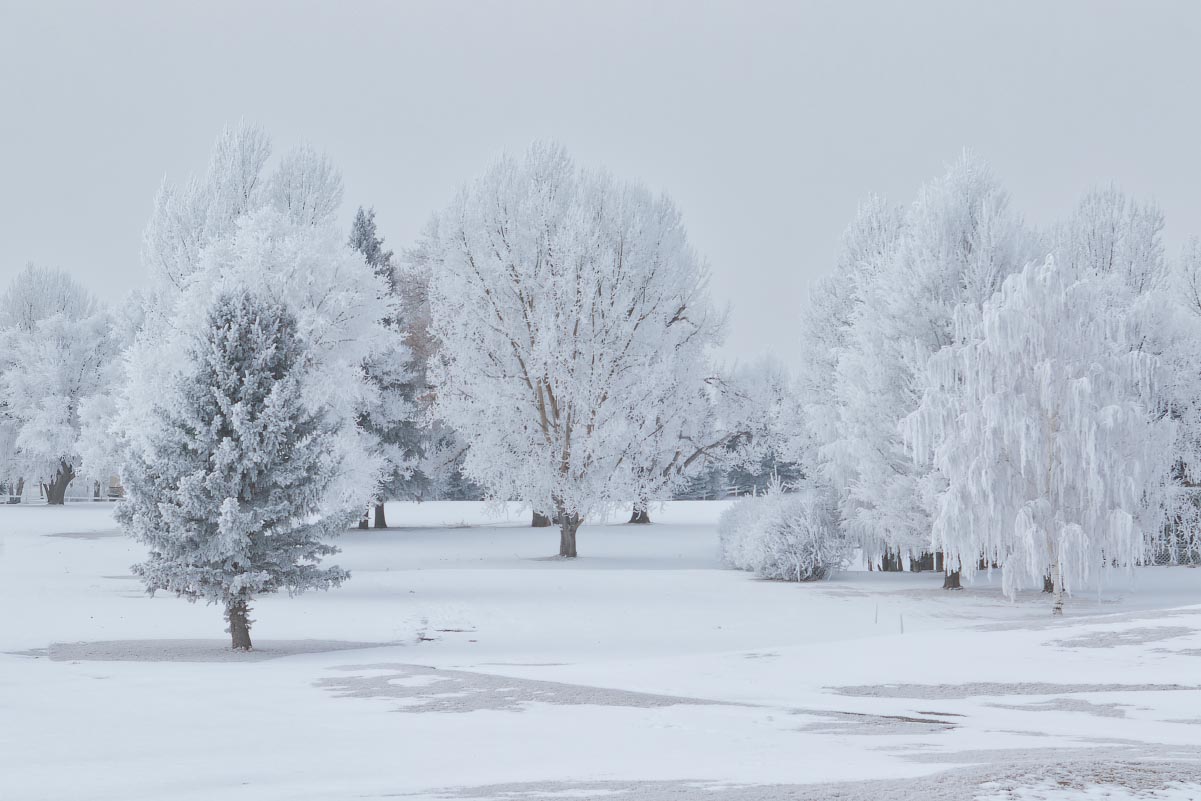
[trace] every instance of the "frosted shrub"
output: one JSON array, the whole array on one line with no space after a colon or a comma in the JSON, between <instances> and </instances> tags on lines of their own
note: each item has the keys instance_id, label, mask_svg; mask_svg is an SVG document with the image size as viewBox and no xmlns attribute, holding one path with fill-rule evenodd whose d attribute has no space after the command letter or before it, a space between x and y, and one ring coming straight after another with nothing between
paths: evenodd
<instances>
[{"instance_id":1,"label":"frosted shrub","mask_svg":"<svg viewBox=\"0 0 1201 801\"><path fill-rule=\"evenodd\" d=\"M808 581L824 579L847 564L852 546L841 527L836 502L832 493L820 488L808 488L796 493L785 493L777 484L765 496L742 499L726 511L719 520L719 535L723 561L727 566L753 572L763 578L788 581Z\"/></svg>"},{"instance_id":2,"label":"frosted shrub","mask_svg":"<svg viewBox=\"0 0 1201 801\"><path fill-rule=\"evenodd\" d=\"M769 502L774 503L775 499L770 496L754 497L749 496L734 503L720 515L718 526L719 541L722 563L728 567L741 570L755 570L755 562L753 549L747 546L759 541L757 534L761 526L761 522Z\"/></svg>"}]
</instances>

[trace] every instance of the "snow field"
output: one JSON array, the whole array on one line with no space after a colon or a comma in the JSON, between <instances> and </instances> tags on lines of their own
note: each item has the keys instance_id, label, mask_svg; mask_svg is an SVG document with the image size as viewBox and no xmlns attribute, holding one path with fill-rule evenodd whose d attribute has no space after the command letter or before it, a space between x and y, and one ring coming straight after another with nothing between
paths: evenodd
<instances>
[{"instance_id":1,"label":"snow field","mask_svg":"<svg viewBox=\"0 0 1201 801\"><path fill-rule=\"evenodd\" d=\"M0 766L5 799L166 799L514 798L727 799L822 798L1192 798L1201 786L1201 569L1151 568L1137 571L1127 584L1072 598L1063 620L1051 620L1045 595L1027 592L1011 603L985 577L963 592L943 592L939 575L845 572L826 582L786 585L719 568L716 520L725 503L677 502L652 511L653 526L584 525L576 562L555 560L556 530L530 529L524 512L469 503L392 504L388 511L394 530L346 533L336 559L353 577L334 592L264 598L253 607L255 653L229 654L219 609L163 596L148 598L128 572L141 547L116 532L109 506L0 508L0 595L7 611L0 633Z\"/></svg>"}]
</instances>

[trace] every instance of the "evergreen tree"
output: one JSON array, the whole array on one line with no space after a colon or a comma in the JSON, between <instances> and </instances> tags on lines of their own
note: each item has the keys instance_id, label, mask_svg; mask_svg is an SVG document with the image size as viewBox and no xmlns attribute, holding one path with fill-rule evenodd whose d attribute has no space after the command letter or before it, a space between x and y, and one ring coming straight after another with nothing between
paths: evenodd
<instances>
[{"instance_id":1,"label":"evergreen tree","mask_svg":"<svg viewBox=\"0 0 1201 801\"><path fill-rule=\"evenodd\" d=\"M150 548L149 559L133 568L151 591L166 589L188 599L223 604L234 649L251 649L249 605L257 595L285 590L290 593L336 586L349 576L342 568L319 568L320 558L338 552L324 541L350 524L343 513L332 513L320 502L339 468L331 431L321 412L308 409L302 398L302 377L309 367L306 347L293 314L282 305L244 290L219 294L210 307L204 327L189 347L190 369L168 395L169 403L158 403L148 446L134 453L123 474L127 500L116 511L125 530Z\"/></svg>"},{"instance_id":2,"label":"evergreen tree","mask_svg":"<svg viewBox=\"0 0 1201 801\"><path fill-rule=\"evenodd\" d=\"M384 249L384 240L378 235L374 209L365 210L360 206L357 211L352 225L349 243L351 247L363 254L366 261L376 274L385 280L393 294L398 290L393 263L393 251Z\"/></svg>"},{"instance_id":3,"label":"evergreen tree","mask_svg":"<svg viewBox=\"0 0 1201 801\"><path fill-rule=\"evenodd\" d=\"M421 497L428 484L427 478L419 468L424 452L423 444L424 428L417 422L416 405L418 390L411 350L398 339L396 346L372 358L365 366L366 375L378 390L378 401L360 417L360 425L372 435L387 465L374 497L374 524L376 528L387 528L384 506L385 499L399 497ZM383 238L378 235L374 210L360 207L353 220L349 244L361 254L378 277L382 278L399 307L400 290L391 250L385 250ZM402 321L394 317L384 320L385 324L400 335L404 333ZM368 527L365 516L360 523L361 528Z\"/></svg>"}]
</instances>

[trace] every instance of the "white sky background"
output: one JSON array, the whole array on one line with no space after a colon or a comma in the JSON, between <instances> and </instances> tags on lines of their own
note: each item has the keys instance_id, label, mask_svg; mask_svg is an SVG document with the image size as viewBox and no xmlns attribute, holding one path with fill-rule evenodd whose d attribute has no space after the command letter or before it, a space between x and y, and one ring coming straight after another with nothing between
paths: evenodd
<instances>
[{"instance_id":1,"label":"white sky background","mask_svg":"<svg viewBox=\"0 0 1201 801\"><path fill-rule=\"evenodd\" d=\"M739 2L271 3L0 0L0 282L6 283L28 261L69 269L105 299L116 300L141 282L140 236L163 174L179 180L203 167L221 125L244 117L265 126L280 152L303 140L327 151L345 175L347 224L357 204L375 205L382 234L397 251L411 243L428 216L503 149L520 150L536 137L560 140L581 161L669 192L682 208L693 242L712 264L714 296L733 305L727 355L745 359L771 350L791 362L806 290L832 267L838 241L860 198L873 191L904 201L968 145L989 159L1026 217L1039 224L1061 215L1092 183L1113 180L1135 195L1157 198L1167 213L1170 253L1201 225L1201 2Z\"/></svg>"}]
</instances>

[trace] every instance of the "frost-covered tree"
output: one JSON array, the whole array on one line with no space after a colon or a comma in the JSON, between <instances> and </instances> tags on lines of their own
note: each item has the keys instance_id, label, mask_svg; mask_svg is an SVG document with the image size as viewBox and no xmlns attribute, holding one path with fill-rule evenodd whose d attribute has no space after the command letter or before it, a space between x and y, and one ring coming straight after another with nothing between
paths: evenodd
<instances>
[{"instance_id":1,"label":"frost-covered tree","mask_svg":"<svg viewBox=\"0 0 1201 801\"><path fill-rule=\"evenodd\" d=\"M957 338L931 358L923 375L924 394L920 408L905 421L906 438L919 462L933 464L946 484L937 495L932 537L953 567L972 575L981 561L1000 564L1006 593L1040 585L1050 575L1055 591L1054 613L1062 613L1064 595L1113 565L1138 564L1162 524L1162 499L1171 463L1173 425L1153 402L1162 369L1157 358L1140 349L1139 319L1131 314L1130 291L1122 275L1063 265L1050 258L1008 278L998 294L979 308L967 303L959 309Z\"/></svg>"},{"instance_id":2,"label":"frost-covered tree","mask_svg":"<svg viewBox=\"0 0 1201 801\"><path fill-rule=\"evenodd\" d=\"M484 493L462 470L468 446L447 422L437 416L435 406L437 388L433 383L431 366L437 363L440 344L431 329L430 282L434 265L424 241L419 241L416 246L408 249L395 262L394 276L400 297L400 315L405 343L409 348L411 381L416 390L415 399L418 420L424 428L421 460L413 475L417 480L409 484L410 494L420 498L480 499Z\"/></svg>"},{"instance_id":3,"label":"frost-covered tree","mask_svg":"<svg viewBox=\"0 0 1201 801\"><path fill-rule=\"evenodd\" d=\"M767 420L747 413L750 387L735 387L732 380L713 371L707 359L713 337L697 337L677 351L674 361L675 378L659 382L666 395L646 400L641 425L643 433L633 460L634 506L629 522L633 524L649 524L651 501L667 499L691 478L708 466L733 461L731 456L752 439L752 433L767 429ZM720 414L738 408L739 415ZM735 397L742 401L739 406L729 401Z\"/></svg>"},{"instance_id":4,"label":"frost-covered tree","mask_svg":"<svg viewBox=\"0 0 1201 801\"><path fill-rule=\"evenodd\" d=\"M266 194L271 204L295 224L317 226L333 224L343 198L343 188L341 176L328 157L307 146L303 146L283 156L277 168L266 184Z\"/></svg>"},{"instance_id":5,"label":"frost-covered tree","mask_svg":"<svg viewBox=\"0 0 1201 801\"><path fill-rule=\"evenodd\" d=\"M365 413L379 414L382 405L378 386L367 379L363 365L397 349L398 334L385 323L396 315L396 301L383 280L349 244L333 215L342 193L340 180L326 159L307 150L285 157L276 173L265 172L271 143L259 129L245 124L226 129L219 138L206 173L187 182L182 190L163 183L146 232L145 259L151 277L143 294L141 325L127 353L125 376L108 429L126 460L152 445L142 436L154 414L158 388L175 383L189 342L206 324L205 311L226 287L239 287L286 303L312 353L303 382L304 399L311 409L322 409L335 429L334 444L341 472L325 499L332 507L364 509L375 493L379 475L378 440L359 423Z\"/></svg>"},{"instance_id":6,"label":"frost-covered tree","mask_svg":"<svg viewBox=\"0 0 1201 801\"><path fill-rule=\"evenodd\" d=\"M1156 401L1176 425L1173 447L1173 470L1166 501L1167 521L1154 558L1175 561L1194 561L1201 557L1201 433L1201 370L1197 368L1196 354L1201 347L1201 318L1197 310L1197 264L1201 262L1195 241L1186 246L1179 261L1174 266L1166 259L1162 238L1164 215L1154 203L1139 203L1111 184L1086 193L1067 220L1055 228L1052 238L1056 258L1081 273L1116 276L1130 296L1127 316L1140 350L1158 358L1162 368Z\"/></svg>"},{"instance_id":7,"label":"frost-covered tree","mask_svg":"<svg viewBox=\"0 0 1201 801\"><path fill-rule=\"evenodd\" d=\"M1170 278L1161 237L1164 224L1163 212L1154 204L1133 201L1114 185L1091 190L1084 195L1067 221L1056 227L1051 236L1056 259L1077 273L1116 274L1136 297L1167 288Z\"/></svg>"},{"instance_id":8,"label":"frost-covered tree","mask_svg":"<svg viewBox=\"0 0 1201 801\"><path fill-rule=\"evenodd\" d=\"M768 357L736 367L724 376L722 391L717 394L718 428L722 433L734 435L725 443L724 462L730 482L744 491L766 489L773 476L789 486L798 485L806 474L809 453L800 394L791 372L776 359Z\"/></svg>"},{"instance_id":9,"label":"frost-covered tree","mask_svg":"<svg viewBox=\"0 0 1201 801\"><path fill-rule=\"evenodd\" d=\"M119 354L113 359L112 372L103 392L84 398L80 404L81 429L79 447L81 469L76 472L103 480L120 475L127 443L120 425L120 398L125 389L125 359ZM111 309L112 337L118 348L124 349L135 340L144 323L144 307L141 292L133 291Z\"/></svg>"},{"instance_id":10,"label":"frost-covered tree","mask_svg":"<svg viewBox=\"0 0 1201 801\"><path fill-rule=\"evenodd\" d=\"M904 230L904 210L877 196L872 196L861 204L853 221L844 232L835 272L817 283L811 293L803 316L797 389L804 407L803 426L799 431L798 447L807 452L812 469L843 494L855 474L854 465L840 457L849 437L842 420L838 380L838 360L849 357L852 329L862 312L863 298L873 282L895 255Z\"/></svg>"},{"instance_id":11,"label":"frost-covered tree","mask_svg":"<svg viewBox=\"0 0 1201 801\"><path fill-rule=\"evenodd\" d=\"M1155 557L1160 560L1194 563L1201 562L1201 370L1196 355L1201 351L1201 305L1198 301L1201 282L1201 241L1194 239L1187 243L1170 276L1165 290L1151 295L1142 305L1143 316L1156 338L1149 345L1165 365L1168 376L1162 395L1170 415L1177 424L1170 500L1168 504L1168 523Z\"/></svg>"},{"instance_id":12,"label":"frost-covered tree","mask_svg":"<svg viewBox=\"0 0 1201 801\"><path fill-rule=\"evenodd\" d=\"M349 574L337 567L320 568L320 559L338 551L325 541L349 525L349 515L331 510L324 497L339 468L326 413L305 401L305 375L315 355L303 338L296 317L281 303L240 289L220 293L207 310L205 325L188 346L185 369L173 386L162 388L146 433L147 444L124 469L126 498L115 514L127 531L150 549L147 560L133 568L151 592L164 589L191 600L222 605L234 649L251 649L249 606L257 596L285 590L291 593L339 585Z\"/></svg>"},{"instance_id":13,"label":"frost-covered tree","mask_svg":"<svg viewBox=\"0 0 1201 801\"><path fill-rule=\"evenodd\" d=\"M637 470L646 465L644 446L661 412L660 404L678 387L680 355L716 338L718 325L707 296L706 270L688 243L680 216L671 201L639 186L577 168L558 146L535 145L521 158L502 158L432 222L422 247L429 263L431 328L440 345L434 370L437 413L469 444L463 468L495 498L518 498L539 512L554 511L560 522L560 556L575 557L577 528L584 517L603 513L638 494Z\"/></svg>"},{"instance_id":14,"label":"frost-covered tree","mask_svg":"<svg viewBox=\"0 0 1201 801\"><path fill-rule=\"evenodd\" d=\"M809 415L820 428L821 471L842 494L843 518L870 558L889 553L906 559L929 550L932 498L939 490L939 476L924 464L914 464L901 438L899 422L918 407L921 397L916 380L931 354L954 341L956 310L965 304L979 306L998 289L1006 276L1021 268L1032 255L1033 240L1010 205L1008 197L985 163L967 153L940 179L926 185L898 223L882 203L869 204L852 230L847 243L852 286L836 295L828 290L818 297L830 304L825 312L838 328L827 333L836 352L831 390L817 392Z\"/></svg>"},{"instance_id":15,"label":"frost-covered tree","mask_svg":"<svg viewBox=\"0 0 1201 801\"><path fill-rule=\"evenodd\" d=\"M152 282L150 292L182 290L199 264L201 251L212 242L233 233L238 219L264 205L264 167L271 153L270 141L265 132L255 126L244 123L226 127L218 137L205 174L192 177L181 187L164 180L154 201L153 212L143 236L143 261L150 270Z\"/></svg>"},{"instance_id":16,"label":"frost-covered tree","mask_svg":"<svg viewBox=\"0 0 1201 801\"><path fill-rule=\"evenodd\" d=\"M743 489L766 485L773 474L790 483L802 477L799 459L801 412L790 372L776 360L768 358L722 370L706 370L699 354L684 362L684 369L675 384L668 384L669 395L653 406L659 414L643 441L641 466L635 475L639 488L631 523L649 523L649 500L670 497L700 474L712 470L723 471L729 481Z\"/></svg>"},{"instance_id":17,"label":"frost-covered tree","mask_svg":"<svg viewBox=\"0 0 1201 801\"><path fill-rule=\"evenodd\" d=\"M63 504L67 488L80 470L81 408L90 398L104 394L112 380L119 348L108 312L66 272L30 266L17 275L0 300L0 338L4 343L0 389L0 398L11 447L5 451L5 481L38 480L44 483L49 504Z\"/></svg>"},{"instance_id":18,"label":"frost-covered tree","mask_svg":"<svg viewBox=\"0 0 1201 801\"><path fill-rule=\"evenodd\" d=\"M360 205L352 222L349 245L359 251L377 275L387 283L391 291L399 295L396 271L394 264L394 252L384 248L384 239L379 235L375 219L374 208L364 210Z\"/></svg>"},{"instance_id":19,"label":"frost-covered tree","mask_svg":"<svg viewBox=\"0 0 1201 801\"><path fill-rule=\"evenodd\" d=\"M366 211L360 206L352 224L349 245L361 254L391 295L397 312L383 321L397 336L388 350L376 354L364 365L368 379L376 387L378 401L364 410L360 423L374 438L377 450L386 465L374 499L374 527L387 528L384 502L390 498L420 498L429 482L421 469L428 431L418 418L417 403L421 390L412 354L405 341L406 322L403 318L400 289L392 251L385 249L383 238L378 235L373 208ZM366 517L359 526L366 529Z\"/></svg>"}]
</instances>

